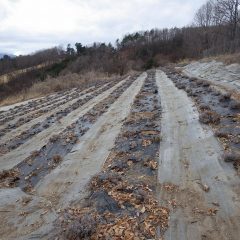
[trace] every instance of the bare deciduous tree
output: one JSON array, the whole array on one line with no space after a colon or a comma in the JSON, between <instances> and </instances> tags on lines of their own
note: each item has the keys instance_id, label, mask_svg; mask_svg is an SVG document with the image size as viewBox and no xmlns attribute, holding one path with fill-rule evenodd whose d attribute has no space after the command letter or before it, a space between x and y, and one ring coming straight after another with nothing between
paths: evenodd
<instances>
[{"instance_id":1,"label":"bare deciduous tree","mask_svg":"<svg viewBox=\"0 0 240 240\"><path fill-rule=\"evenodd\" d=\"M214 21L214 4L212 0L210 0L199 9L195 16L195 17L194 21L197 26L204 27L208 27L212 25L213 25Z\"/></svg>"},{"instance_id":2,"label":"bare deciduous tree","mask_svg":"<svg viewBox=\"0 0 240 240\"><path fill-rule=\"evenodd\" d=\"M240 1L238 0L216 0L215 9L215 18L217 23L220 24L226 24L230 26L230 35L232 40L235 39L236 36L237 26L239 19L239 11Z\"/></svg>"}]
</instances>

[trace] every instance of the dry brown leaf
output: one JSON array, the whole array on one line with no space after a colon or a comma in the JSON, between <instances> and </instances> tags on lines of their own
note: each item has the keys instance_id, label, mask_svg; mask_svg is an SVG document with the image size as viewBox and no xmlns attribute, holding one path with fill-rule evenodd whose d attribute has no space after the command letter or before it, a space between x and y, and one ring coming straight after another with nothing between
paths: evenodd
<instances>
[{"instance_id":1,"label":"dry brown leaf","mask_svg":"<svg viewBox=\"0 0 240 240\"><path fill-rule=\"evenodd\" d=\"M218 210L219 209L210 208L209 210L208 208L207 215L211 216L215 216L217 214Z\"/></svg>"},{"instance_id":2,"label":"dry brown leaf","mask_svg":"<svg viewBox=\"0 0 240 240\"><path fill-rule=\"evenodd\" d=\"M148 139L143 139L142 142L142 146L145 147L146 147L152 144L152 141Z\"/></svg>"}]
</instances>

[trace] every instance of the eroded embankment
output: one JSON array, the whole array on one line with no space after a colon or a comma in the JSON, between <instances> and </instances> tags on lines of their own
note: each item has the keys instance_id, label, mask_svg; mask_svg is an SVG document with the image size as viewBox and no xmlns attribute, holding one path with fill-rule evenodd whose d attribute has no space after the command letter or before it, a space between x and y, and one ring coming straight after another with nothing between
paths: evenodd
<instances>
[{"instance_id":1,"label":"eroded embankment","mask_svg":"<svg viewBox=\"0 0 240 240\"><path fill-rule=\"evenodd\" d=\"M199 118L200 122L204 124L210 125L214 131L215 135L220 141L225 151L225 161L233 163L235 168L239 171L240 167L240 102L231 98L231 93L223 93L212 86L207 82L203 80L199 80L194 78L188 78L177 73L171 72L173 73L169 73L169 77L175 84L178 88L186 91L189 97L193 99L200 113Z\"/></svg>"},{"instance_id":2,"label":"eroded embankment","mask_svg":"<svg viewBox=\"0 0 240 240\"><path fill-rule=\"evenodd\" d=\"M167 208L159 206L156 197L158 158L160 139L160 114L161 110L155 78L154 72L149 72L148 77L140 92L137 96L130 113L124 123L120 134L115 142L115 146L108 157L103 167L101 172L91 179L89 187L89 192L87 196L78 207L73 206L66 209L63 213L59 221L63 230L61 234L63 239L145 239L156 238L157 228L162 236L168 225L168 216L169 212Z\"/></svg>"}]
</instances>

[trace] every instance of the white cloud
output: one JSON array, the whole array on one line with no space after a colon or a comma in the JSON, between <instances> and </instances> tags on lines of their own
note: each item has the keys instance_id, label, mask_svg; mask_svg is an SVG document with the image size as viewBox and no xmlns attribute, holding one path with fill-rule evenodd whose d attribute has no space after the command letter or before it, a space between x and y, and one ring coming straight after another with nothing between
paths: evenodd
<instances>
[{"instance_id":1,"label":"white cloud","mask_svg":"<svg viewBox=\"0 0 240 240\"><path fill-rule=\"evenodd\" d=\"M124 33L140 30L144 30L154 28L158 28L179 26L183 26L190 23L196 10L206 0L198 0L194 1L186 0L94 0L0 0L0 52L7 51L15 53L25 53L50 46L71 42L73 43L77 41L87 44L97 41L113 41L118 38L123 36Z\"/></svg>"}]
</instances>

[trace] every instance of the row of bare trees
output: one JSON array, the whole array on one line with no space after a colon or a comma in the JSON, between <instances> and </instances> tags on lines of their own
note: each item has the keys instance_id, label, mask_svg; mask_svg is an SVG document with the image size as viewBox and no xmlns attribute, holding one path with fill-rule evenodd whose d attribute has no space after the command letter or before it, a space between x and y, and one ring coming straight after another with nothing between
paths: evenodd
<instances>
[{"instance_id":1,"label":"row of bare trees","mask_svg":"<svg viewBox=\"0 0 240 240\"><path fill-rule=\"evenodd\" d=\"M220 37L224 38L226 44L227 40L229 45L232 44L238 45L240 36L240 13L239 15L240 9L240 0L208 0L206 4L201 7L196 14L194 21L197 26L201 28L205 31L209 32L209 35ZM240 46L235 46L238 47Z\"/></svg>"},{"instance_id":2,"label":"row of bare trees","mask_svg":"<svg viewBox=\"0 0 240 240\"><path fill-rule=\"evenodd\" d=\"M151 31L139 32L126 35L121 41L117 41L118 49L128 51L128 53L132 59L136 59L140 58L146 61L157 58L157 56L161 56L167 58L171 61L174 61L183 58L200 58L205 56L229 53L233 53L240 50L240 13L239 15L240 0L208 0L197 12L194 18L193 24L191 26L182 28L162 29L152 29Z\"/></svg>"}]
</instances>

